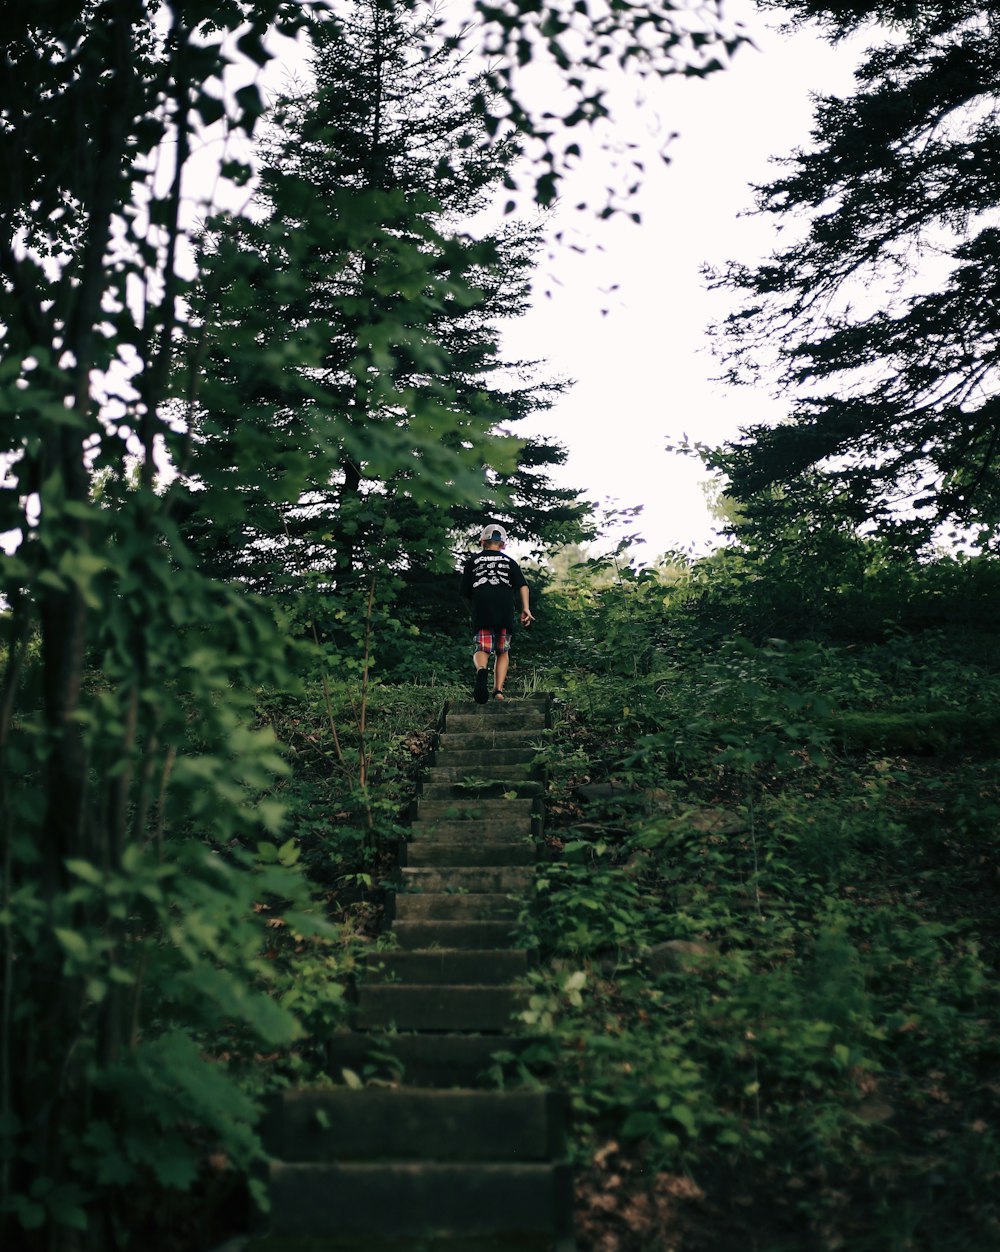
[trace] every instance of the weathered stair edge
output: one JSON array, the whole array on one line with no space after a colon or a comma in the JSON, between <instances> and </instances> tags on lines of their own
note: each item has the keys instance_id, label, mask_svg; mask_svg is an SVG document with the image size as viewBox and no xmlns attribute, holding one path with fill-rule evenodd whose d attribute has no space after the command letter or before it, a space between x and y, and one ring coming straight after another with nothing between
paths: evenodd
<instances>
[{"instance_id":1,"label":"weathered stair edge","mask_svg":"<svg viewBox=\"0 0 1000 1252\"><path fill-rule=\"evenodd\" d=\"M284 1214L279 1231L247 1251L274 1252L395 1252L572 1252L572 1178L565 1156L564 1100L559 1093L400 1089L384 1091L368 1088L362 1091L299 1092L286 1097L283 1117L294 1104L314 1112L317 1102L342 1115L354 1105L356 1129L375 1116L375 1141L357 1133L346 1135L359 1148L343 1157L316 1147L316 1124L311 1113L280 1146L281 1160L271 1170L272 1197ZM463 977L476 951L439 949L438 937L424 950L416 933L397 950L396 969L386 952L390 983L379 986L378 976L364 984L359 1007L373 1036L386 1024L373 1009L392 984L393 975L402 976L401 995L416 1004L424 997L432 1013L414 1018L412 1038L454 1054L456 1043L483 1055L483 1044L501 1052L532 1041L529 1036L509 1034L519 999L514 986L503 987L499 973L468 985ZM408 923L427 937L428 927L465 928L483 925L481 912L454 908L456 902L431 891L438 900L412 898L410 904L428 920ZM475 864L468 832L503 819L484 787L473 799L474 809L462 811L463 839L454 841L458 852L460 891ZM506 727L552 725L547 700L542 722L536 701L525 716L509 716L505 705L473 710L478 746L484 721L499 754ZM492 996L502 1001L481 1034L475 1010L470 1020L443 1020L449 1000L485 1001ZM426 1127L447 1125L456 1114L479 1139L481 1159L449 1144L447 1129L429 1144ZM483 881L473 893L484 906L498 886L522 887L524 871L489 869L493 856L487 854ZM438 784L416 809L425 830L457 816L441 802L448 790ZM440 888L448 869L447 834L444 839L433 838L435 869L402 874ZM503 809L504 815L530 807L532 836L541 833L541 785L517 792L525 799ZM461 751L453 766L432 767L429 780L459 774L474 777L479 751ZM515 1142L525 1119L515 1102L534 1100L545 1113L536 1112L532 1146ZM410 1127L395 1127L381 1145L378 1127L393 1109L411 1109ZM503 1120L505 1108L514 1142L490 1130L490 1109ZM463 740L453 727L469 718L469 709L459 706L447 737L457 747ZM513 774L515 770L492 770L490 757L477 763L492 776ZM293 1148L298 1136L314 1141L303 1156ZM363 1210L384 1214L374 1230ZM477 1033L453 1035L430 1032L457 1028ZM527 954L511 949L506 955L521 959ZM429 964L433 983L425 984ZM507 912L488 907L488 915Z\"/></svg>"},{"instance_id":2,"label":"weathered stair edge","mask_svg":"<svg viewBox=\"0 0 1000 1252\"><path fill-rule=\"evenodd\" d=\"M472 756L490 773L492 757L480 753L499 751L511 735L522 751L526 742L537 747L552 724L549 693L503 705L476 706L470 702L447 702L442 709L423 787L409 809L411 837L400 842L396 882L405 889L387 901L386 916L397 947L369 957L369 971L359 989L355 1031L341 1031L327 1042L330 1070L349 1069L366 1078L388 1078L431 1087L476 1086L492 1080L498 1064L511 1064L538 1041L523 1030L512 1034L522 1000L508 985L521 979L531 955L511 948L517 908L512 898L527 881L504 883L470 892L463 881L477 869L488 881L498 874L530 872L538 857L537 843L544 821L543 780L530 780L531 794L510 797L511 782L480 791L445 799L424 794L441 762L459 752L470 775ZM425 892L414 880L423 873L446 874L453 869L458 891ZM462 750L470 734L449 729L458 718L473 719L475 752ZM416 976L434 963L450 974L447 978ZM484 972L472 980L467 972L477 961ZM502 976L494 971L499 954L503 961ZM487 1012L489 995L497 997L496 1007ZM380 962L389 972L388 980L377 971ZM412 864L426 863L424 872Z\"/></svg>"},{"instance_id":3,"label":"weathered stair edge","mask_svg":"<svg viewBox=\"0 0 1000 1252\"><path fill-rule=\"evenodd\" d=\"M373 1249L380 1247L382 1236L411 1239L411 1246L430 1239L449 1240L479 1235L508 1240L513 1249L522 1237L536 1235L543 1226L551 1246L570 1237L570 1230L560 1226L572 1208L567 1202L571 1181L569 1164L494 1162L395 1161L279 1164L272 1172L273 1199L289 1216L286 1236L315 1237L311 1232L328 1219L331 1207L339 1214L335 1229L328 1228L328 1239L367 1235ZM371 1229L369 1213L378 1212L382 1220L377 1234ZM410 1228L415 1217L421 1224L421 1234L414 1236Z\"/></svg>"},{"instance_id":4,"label":"weathered stair edge","mask_svg":"<svg viewBox=\"0 0 1000 1252\"><path fill-rule=\"evenodd\" d=\"M386 910L402 961L414 957L413 976L400 979L410 986L379 989L377 973L360 988L358 1023L372 1040L371 1059L361 1053L362 1032L344 1033L331 1042L331 1061L356 1070L369 1068L372 1059L388 1064L392 1052L404 1067L403 1080L447 1086L447 1057L456 1069L451 1085L484 1082L500 1062L510 1063L534 1045L536 1037L514 1028L523 997L491 971L499 951L527 963L530 954L511 949L519 890L531 881L521 877L535 865L544 819L544 774L530 765L552 724L550 693L513 702L480 706L464 701L445 703L422 787L410 810L411 838L400 843L397 883L404 889L395 894ZM519 752L530 751L523 778L475 785L475 767L492 778L495 751L506 759L508 736L512 736ZM456 755L472 784L445 798L434 780ZM432 957L457 976L429 983L415 974ZM473 981L456 975L471 960L481 961L485 975ZM426 1045L428 1036L437 1039L442 1063L435 1064ZM467 880L478 870L482 881L477 891ZM417 880L426 874L438 880L424 888ZM455 889L440 883L453 870ZM470 725L470 731L454 731L455 724ZM508 966L513 983L522 975ZM412 862L430 862L423 871ZM490 997L496 1006L487 1012Z\"/></svg>"}]
</instances>

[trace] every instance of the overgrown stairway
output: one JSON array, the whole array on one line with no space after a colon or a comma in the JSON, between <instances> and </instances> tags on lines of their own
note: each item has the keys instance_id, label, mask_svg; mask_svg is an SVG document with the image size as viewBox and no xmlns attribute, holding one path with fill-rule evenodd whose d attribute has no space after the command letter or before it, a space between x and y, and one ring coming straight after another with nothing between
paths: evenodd
<instances>
[{"instance_id":1,"label":"overgrown stairway","mask_svg":"<svg viewBox=\"0 0 1000 1252\"><path fill-rule=\"evenodd\" d=\"M523 994L516 982L527 971L527 953L514 947L515 918L532 883L545 783L532 763L550 720L550 698L537 696L482 706L462 702L446 707L434 761L424 783L403 855L392 927L396 947L372 956L358 991L355 1029L330 1041L331 1072L392 1076L398 1084L290 1091L274 1107L265 1133L272 1156L270 1234L253 1241L252 1252L388 1251L417 1252L571 1252L571 1178L565 1158L565 1103L557 1092L497 1089L490 1075L496 1056L513 1054L531 1040L516 1030Z\"/></svg>"}]
</instances>

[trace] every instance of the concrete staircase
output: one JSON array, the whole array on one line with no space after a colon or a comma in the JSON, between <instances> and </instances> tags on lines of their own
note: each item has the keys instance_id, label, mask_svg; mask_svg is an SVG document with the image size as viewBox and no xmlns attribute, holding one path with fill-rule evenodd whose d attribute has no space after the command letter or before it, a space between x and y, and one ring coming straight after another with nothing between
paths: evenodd
<instances>
[{"instance_id":1,"label":"concrete staircase","mask_svg":"<svg viewBox=\"0 0 1000 1252\"><path fill-rule=\"evenodd\" d=\"M252 1240L251 1252L532 1252L572 1252L570 1170L565 1158L566 1103L557 1092L497 1089L489 1074L498 1053L509 1058L532 1041L516 1028L524 994L516 982L527 970L527 953L513 946L515 917L533 887L535 841L541 825L544 780L532 763L550 722L548 696L481 705L463 702L447 706L433 764L426 775L402 861L391 931L397 945L370 957L358 989L354 1029L329 1041L329 1069L400 1084L290 1091L270 1111L264 1135L272 1156L270 1233Z\"/></svg>"}]
</instances>

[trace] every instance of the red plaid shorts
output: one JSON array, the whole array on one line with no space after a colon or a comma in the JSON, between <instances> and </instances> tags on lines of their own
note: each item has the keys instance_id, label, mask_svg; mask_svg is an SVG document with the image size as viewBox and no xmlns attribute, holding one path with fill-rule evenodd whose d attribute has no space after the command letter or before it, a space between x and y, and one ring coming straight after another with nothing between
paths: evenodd
<instances>
[{"instance_id":1,"label":"red plaid shorts","mask_svg":"<svg viewBox=\"0 0 1000 1252\"><path fill-rule=\"evenodd\" d=\"M473 638L475 652L482 652L503 654L509 652L511 639L511 632L503 628L497 631L484 628L477 631Z\"/></svg>"}]
</instances>

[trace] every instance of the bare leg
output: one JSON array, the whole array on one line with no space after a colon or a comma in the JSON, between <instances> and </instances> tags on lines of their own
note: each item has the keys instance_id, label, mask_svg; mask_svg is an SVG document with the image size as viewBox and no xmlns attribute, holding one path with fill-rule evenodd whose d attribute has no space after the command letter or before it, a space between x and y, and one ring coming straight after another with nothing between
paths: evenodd
<instances>
[{"instance_id":1,"label":"bare leg","mask_svg":"<svg viewBox=\"0 0 1000 1252\"><path fill-rule=\"evenodd\" d=\"M487 703L489 697L488 692L488 669L489 653L478 649L474 654L475 674L475 680L473 692L474 700L481 705Z\"/></svg>"},{"instance_id":2,"label":"bare leg","mask_svg":"<svg viewBox=\"0 0 1000 1252\"><path fill-rule=\"evenodd\" d=\"M497 691L502 690L506 677L509 665L509 654L505 652L497 655L495 663L494 674L494 686Z\"/></svg>"}]
</instances>

